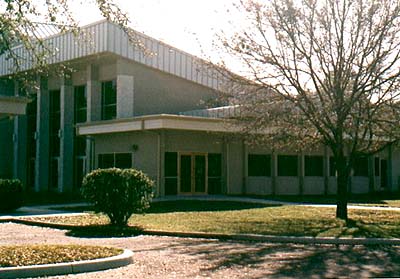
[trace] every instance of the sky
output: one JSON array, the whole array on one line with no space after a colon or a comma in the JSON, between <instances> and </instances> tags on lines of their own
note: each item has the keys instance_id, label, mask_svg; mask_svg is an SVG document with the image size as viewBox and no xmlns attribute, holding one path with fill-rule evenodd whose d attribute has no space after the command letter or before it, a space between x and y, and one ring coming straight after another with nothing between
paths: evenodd
<instances>
[{"instance_id":1,"label":"sky","mask_svg":"<svg viewBox=\"0 0 400 279\"><path fill-rule=\"evenodd\" d=\"M225 30L230 28L228 22L235 19L232 4L240 2L237 0L204 0L200 1L188 0L114 0L120 7L124 11L128 13L134 29L173 46L198 56L203 56L202 53L209 55L212 50L212 42L216 33L223 28ZM95 5L84 1L78 1L76 0L71 3L71 8L78 21L83 25L91 23L102 19Z\"/></svg>"}]
</instances>

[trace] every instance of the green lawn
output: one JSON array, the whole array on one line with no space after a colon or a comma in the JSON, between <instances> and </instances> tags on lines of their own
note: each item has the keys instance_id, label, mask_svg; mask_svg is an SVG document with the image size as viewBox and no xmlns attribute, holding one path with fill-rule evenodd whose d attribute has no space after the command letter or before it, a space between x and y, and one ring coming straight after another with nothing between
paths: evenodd
<instances>
[{"instance_id":1,"label":"green lawn","mask_svg":"<svg viewBox=\"0 0 400 279\"><path fill-rule=\"evenodd\" d=\"M145 229L192 232L239 233L250 233L268 235L306 236L355 237L367 237L400 238L400 212L390 211L362 210L349 210L349 216L352 221L348 227L343 221L335 219L335 208L318 208L298 206L270 206L233 202L191 201L156 202L149 212L143 215L134 215L130 220L129 225ZM102 215L92 214L88 216L60 217L54 217L38 218L42 221L74 225L78 227L83 226L108 224L107 218Z\"/></svg>"},{"instance_id":2,"label":"green lawn","mask_svg":"<svg viewBox=\"0 0 400 279\"><path fill-rule=\"evenodd\" d=\"M375 206L384 207L400 207L400 194L396 193L387 194L361 195L355 195L349 198L349 205ZM266 197L264 198L277 201L292 202L308 203L323 204L336 204L336 196L276 196L274 197Z\"/></svg>"}]
</instances>

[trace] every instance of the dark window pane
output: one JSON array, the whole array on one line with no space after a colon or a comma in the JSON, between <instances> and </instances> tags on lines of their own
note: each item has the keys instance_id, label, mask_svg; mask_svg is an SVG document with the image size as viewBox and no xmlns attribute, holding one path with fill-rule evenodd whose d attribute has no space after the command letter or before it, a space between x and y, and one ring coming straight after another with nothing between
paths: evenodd
<instances>
[{"instance_id":1,"label":"dark window pane","mask_svg":"<svg viewBox=\"0 0 400 279\"><path fill-rule=\"evenodd\" d=\"M75 123L79 123L86 122L87 99L86 90L86 86L82 85L83 86L75 86L74 89L75 113L74 112L75 118Z\"/></svg>"},{"instance_id":2,"label":"dark window pane","mask_svg":"<svg viewBox=\"0 0 400 279\"><path fill-rule=\"evenodd\" d=\"M208 180L208 193L211 194L221 194L222 192L222 181L220 177L209 177Z\"/></svg>"},{"instance_id":3,"label":"dark window pane","mask_svg":"<svg viewBox=\"0 0 400 279\"><path fill-rule=\"evenodd\" d=\"M206 186L206 159L205 155L195 155L194 157L194 161L195 167L194 165L195 187L195 192L201 193L205 192Z\"/></svg>"},{"instance_id":4,"label":"dark window pane","mask_svg":"<svg viewBox=\"0 0 400 279\"><path fill-rule=\"evenodd\" d=\"M249 154L248 157L248 176L271 176L271 156L269 155L263 155Z\"/></svg>"},{"instance_id":5,"label":"dark window pane","mask_svg":"<svg viewBox=\"0 0 400 279\"><path fill-rule=\"evenodd\" d=\"M113 79L113 81L108 81L102 82L102 118L103 120L114 119L116 116L116 102L117 96L116 87L116 83Z\"/></svg>"},{"instance_id":6,"label":"dark window pane","mask_svg":"<svg viewBox=\"0 0 400 279\"><path fill-rule=\"evenodd\" d=\"M180 191L183 192L191 192L191 185L192 173L191 168L192 170L191 156L189 155L181 155L180 170Z\"/></svg>"},{"instance_id":7,"label":"dark window pane","mask_svg":"<svg viewBox=\"0 0 400 279\"><path fill-rule=\"evenodd\" d=\"M50 162L50 176L49 174L50 181L50 187L53 188L57 188L58 186L58 159L56 158L52 158Z\"/></svg>"},{"instance_id":8,"label":"dark window pane","mask_svg":"<svg viewBox=\"0 0 400 279\"><path fill-rule=\"evenodd\" d=\"M298 176L298 156L292 155L278 155L278 176Z\"/></svg>"},{"instance_id":9,"label":"dark window pane","mask_svg":"<svg viewBox=\"0 0 400 279\"><path fill-rule=\"evenodd\" d=\"M84 175L84 159L80 158L76 158L78 159L75 159L74 169L74 173L75 177L74 179L75 183L74 184L75 188L79 188L82 186L82 182Z\"/></svg>"},{"instance_id":10,"label":"dark window pane","mask_svg":"<svg viewBox=\"0 0 400 279\"><path fill-rule=\"evenodd\" d=\"M214 154L210 153L212 154L208 154L208 176L211 177L220 177L222 174L222 158L221 154Z\"/></svg>"},{"instance_id":11,"label":"dark window pane","mask_svg":"<svg viewBox=\"0 0 400 279\"><path fill-rule=\"evenodd\" d=\"M130 168L132 167L132 157L131 153L119 153L115 154L115 167L123 169Z\"/></svg>"},{"instance_id":12,"label":"dark window pane","mask_svg":"<svg viewBox=\"0 0 400 279\"><path fill-rule=\"evenodd\" d=\"M165 195L176 195L177 193L178 180L176 176L175 178L165 178Z\"/></svg>"},{"instance_id":13,"label":"dark window pane","mask_svg":"<svg viewBox=\"0 0 400 279\"><path fill-rule=\"evenodd\" d=\"M375 157L374 164L375 172L375 176L380 176L380 159L379 157Z\"/></svg>"},{"instance_id":14,"label":"dark window pane","mask_svg":"<svg viewBox=\"0 0 400 279\"><path fill-rule=\"evenodd\" d=\"M114 167L114 154L99 154L98 157L98 168L110 168Z\"/></svg>"},{"instance_id":15,"label":"dark window pane","mask_svg":"<svg viewBox=\"0 0 400 279\"><path fill-rule=\"evenodd\" d=\"M323 157L321 156L305 156L304 160L305 162L305 176L323 176Z\"/></svg>"},{"instance_id":16,"label":"dark window pane","mask_svg":"<svg viewBox=\"0 0 400 279\"><path fill-rule=\"evenodd\" d=\"M108 120L115 119L116 117L116 106L114 105L103 106L103 116L102 120Z\"/></svg>"},{"instance_id":17,"label":"dark window pane","mask_svg":"<svg viewBox=\"0 0 400 279\"><path fill-rule=\"evenodd\" d=\"M354 163L353 169L354 171L354 176L368 176L368 158L365 156L361 156L363 157L359 157L355 158Z\"/></svg>"},{"instance_id":18,"label":"dark window pane","mask_svg":"<svg viewBox=\"0 0 400 279\"><path fill-rule=\"evenodd\" d=\"M86 138L81 136L76 136L75 139L75 156L85 156L86 154Z\"/></svg>"},{"instance_id":19,"label":"dark window pane","mask_svg":"<svg viewBox=\"0 0 400 279\"><path fill-rule=\"evenodd\" d=\"M329 157L329 175L332 176L336 176L336 165L334 159L334 157Z\"/></svg>"},{"instance_id":20,"label":"dark window pane","mask_svg":"<svg viewBox=\"0 0 400 279\"><path fill-rule=\"evenodd\" d=\"M175 152L166 152L165 155L165 162L164 166L165 176L168 177L175 177L178 175L177 164L177 153Z\"/></svg>"}]
</instances>

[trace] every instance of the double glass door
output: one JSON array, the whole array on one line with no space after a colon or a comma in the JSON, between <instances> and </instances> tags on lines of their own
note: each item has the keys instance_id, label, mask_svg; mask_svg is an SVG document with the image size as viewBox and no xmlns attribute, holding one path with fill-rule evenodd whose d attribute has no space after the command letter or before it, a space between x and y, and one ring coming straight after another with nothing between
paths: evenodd
<instances>
[{"instance_id":1,"label":"double glass door","mask_svg":"<svg viewBox=\"0 0 400 279\"><path fill-rule=\"evenodd\" d=\"M179 175L180 176L179 191L182 194L203 194L207 193L207 161L206 154L180 154L179 167L180 172Z\"/></svg>"}]
</instances>

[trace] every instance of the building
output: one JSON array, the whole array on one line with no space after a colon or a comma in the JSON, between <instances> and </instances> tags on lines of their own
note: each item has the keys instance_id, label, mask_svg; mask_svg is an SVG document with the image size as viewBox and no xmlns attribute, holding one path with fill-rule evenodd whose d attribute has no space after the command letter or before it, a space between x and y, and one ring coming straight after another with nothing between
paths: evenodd
<instances>
[{"instance_id":1,"label":"building","mask_svg":"<svg viewBox=\"0 0 400 279\"><path fill-rule=\"evenodd\" d=\"M263 195L334 194L336 190L336 177L327 148L321 147L312 153L297 154L288 150L271 152L267 147L246 146L241 138L233 137L236 128L227 126L223 118L235 107L206 108L204 104L216 97L222 85L222 79L217 71L207 66L205 61L151 38L138 33L134 36L144 47L132 42L118 26L106 21L101 21L82 28L89 39L81 40L69 34L60 34L49 37L48 42L60 50L51 60L51 64L66 63L72 70L71 75L38 77L38 88L36 96L28 106L26 115L3 121L0 128L1 158L0 176L20 178L29 190L42 191L71 192L79 189L82 178L91 169L109 167L134 167L142 170L156 181L156 196L190 194L246 194ZM352 193L363 193L385 189L393 191L398 190L400 155L397 151L387 150L372 158L360 158L352 178L351 189ZM4 57L0 57L0 76L6 81L11 69ZM8 89L14 92L17 84Z\"/></svg>"}]
</instances>

